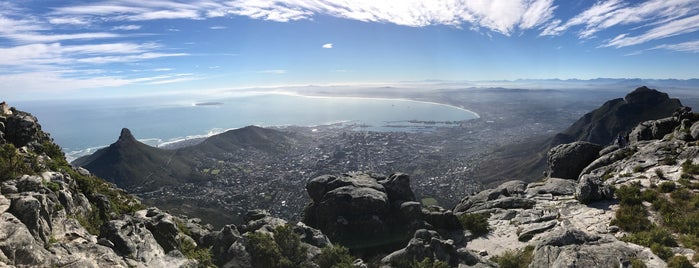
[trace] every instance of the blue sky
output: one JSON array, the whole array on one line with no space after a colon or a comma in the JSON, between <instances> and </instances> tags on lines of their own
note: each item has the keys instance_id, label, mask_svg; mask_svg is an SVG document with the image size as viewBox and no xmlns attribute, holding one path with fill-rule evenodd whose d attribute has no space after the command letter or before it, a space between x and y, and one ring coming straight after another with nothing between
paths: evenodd
<instances>
[{"instance_id":1,"label":"blue sky","mask_svg":"<svg viewBox=\"0 0 699 268\"><path fill-rule=\"evenodd\" d=\"M0 91L7 100L53 98L57 96L88 97L201 91L262 86L347 84L427 80L431 79L465 81L531 79L658 78L699 79L699 0L602 1L504 0L387 1L373 0L193 0L187 1L155 0L59 1L25 0L21 1L0 1Z\"/></svg>"}]
</instances>

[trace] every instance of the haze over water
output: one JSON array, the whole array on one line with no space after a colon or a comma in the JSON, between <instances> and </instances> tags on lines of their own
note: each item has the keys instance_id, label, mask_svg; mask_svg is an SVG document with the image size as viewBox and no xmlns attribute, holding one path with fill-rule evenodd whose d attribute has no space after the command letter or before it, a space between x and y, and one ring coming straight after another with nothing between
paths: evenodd
<instances>
[{"instance_id":1,"label":"haze over water","mask_svg":"<svg viewBox=\"0 0 699 268\"><path fill-rule=\"evenodd\" d=\"M311 126L338 123L351 123L364 126L360 130L393 131L421 131L428 130L440 125L410 123L409 120L447 122L467 120L477 118L477 114L463 109L439 104L402 100L354 98L321 98L274 94L266 94L197 101L178 99L159 99L155 98L49 102L26 102L11 104L22 110L32 111L39 119L43 129L48 132L72 159L92 152L97 148L109 145L117 139L122 127L129 128L136 137L145 143L156 146L165 143L189 138L210 136L224 131L249 125L268 126Z\"/></svg>"}]
</instances>

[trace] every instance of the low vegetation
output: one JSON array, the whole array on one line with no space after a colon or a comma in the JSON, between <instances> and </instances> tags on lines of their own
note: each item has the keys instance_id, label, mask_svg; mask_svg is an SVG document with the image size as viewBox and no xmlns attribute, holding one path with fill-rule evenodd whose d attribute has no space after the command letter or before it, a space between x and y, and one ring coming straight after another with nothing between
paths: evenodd
<instances>
[{"instance_id":1,"label":"low vegetation","mask_svg":"<svg viewBox=\"0 0 699 268\"><path fill-rule=\"evenodd\" d=\"M425 258L421 261L413 259L404 260L392 263L393 267L418 268L447 268L452 267L448 263L438 260L436 261L429 258Z\"/></svg>"},{"instance_id":2,"label":"low vegetation","mask_svg":"<svg viewBox=\"0 0 699 268\"><path fill-rule=\"evenodd\" d=\"M491 216L487 213L464 213L458 217L461 224L463 228L468 230L472 233L477 236L485 235L490 231L489 227L488 218Z\"/></svg>"},{"instance_id":3,"label":"low vegetation","mask_svg":"<svg viewBox=\"0 0 699 268\"><path fill-rule=\"evenodd\" d=\"M17 149L14 145L10 144L4 144L0 146L0 181L4 181L9 179L13 179L22 174L29 174L33 173L31 167L25 163L23 157L19 154Z\"/></svg>"},{"instance_id":4,"label":"low vegetation","mask_svg":"<svg viewBox=\"0 0 699 268\"><path fill-rule=\"evenodd\" d=\"M516 250L510 250L506 251L498 256L494 256L491 260L495 262L502 268L527 268L532 261L534 247L530 245L522 249Z\"/></svg>"}]
</instances>

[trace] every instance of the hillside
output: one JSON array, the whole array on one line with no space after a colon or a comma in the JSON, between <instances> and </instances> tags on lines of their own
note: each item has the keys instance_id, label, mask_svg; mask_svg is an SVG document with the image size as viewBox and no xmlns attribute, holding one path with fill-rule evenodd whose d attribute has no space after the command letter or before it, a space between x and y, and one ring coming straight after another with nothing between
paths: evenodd
<instances>
[{"instance_id":1,"label":"hillside","mask_svg":"<svg viewBox=\"0 0 699 268\"><path fill-rule=\"evenodd\" d=\"M128 128L124 128L116 142L105 148L98 150L94 154L77 159L71 164L86 168L95 174L125 189L137 189L150 190L167 185L175 185L190 181L194 181L202 178L192 169L192 163L177 155L177 151L164 150L152 147L137 141Z\"/></svg>"},{"instance_id":2,"label":"hillside","mask_svg":"<svg viewBox=\"0 0 699 268\"><path fill-rule=\"evenodd\" d=\"M635 89L624 97L607 101L598 108L586 114L563 131L553 136L544 136L529 140L525 143L507 145L494 150L492 156L483 163L479 169L476 176L480 181L487 182L492 186L504 180L517 178L529 181L537 179L545 168L545 158L548 150L557 145L577 141L585 141L605 145L612 144L619 133L628 137L629 132L638 124L645 121L669 117L683 107L679 99L669 98L668 94L644 86Z\"/></svg>"},{"instance_id":3,"label":"hillside","mask_svg":"<svg viewBox=\"0 0 699 268\"><path fill-rule=\"evenodd\" d=\"M231 130L212 136L193 146L172 150L159 149L137 141L128 129L124 128L116 142L105 148L98 150L94 154L82 157L73 161L72 165L86 168L95 174L123 188L137 192L151 191L166 186L173 186L186 183L212 180L197 170L197 166L203 161L212 157L223 158L228 158L240 150L252 150L267 153L277 153L294 141L288 134L273 130L252 126L239 129Z\"/></svg>"}]
</instances>

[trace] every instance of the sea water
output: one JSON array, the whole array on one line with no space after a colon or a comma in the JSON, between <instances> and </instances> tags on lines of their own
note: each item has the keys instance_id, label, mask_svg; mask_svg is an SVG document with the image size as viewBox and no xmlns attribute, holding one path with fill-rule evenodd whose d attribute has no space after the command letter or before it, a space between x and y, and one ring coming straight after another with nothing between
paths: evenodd
<instances>
[{"instance_id":1,"label":"sea water","mask_svg":"<svg viewBox=\"0 0 699 268\"><path fill-rule=\"evenodd\" d=\"M14 103L10 104L21 110L29 112L38 117L44 131L49 132L54 139L64 150L70 159L91 153L116 141L122 128L129 128L136 138L148 144L155 146L179 140L213 135L227 130L251 125L266 126L311 126L341 123L357 125L357 129L377 131L424 131L446 123L473 119L479 116L471 111L450 106L433 103L403 100L334 97L326 98L278 94L262 94L195 101L185 97L85 100L41 101Z\"/></svg>"}]
</instances>

